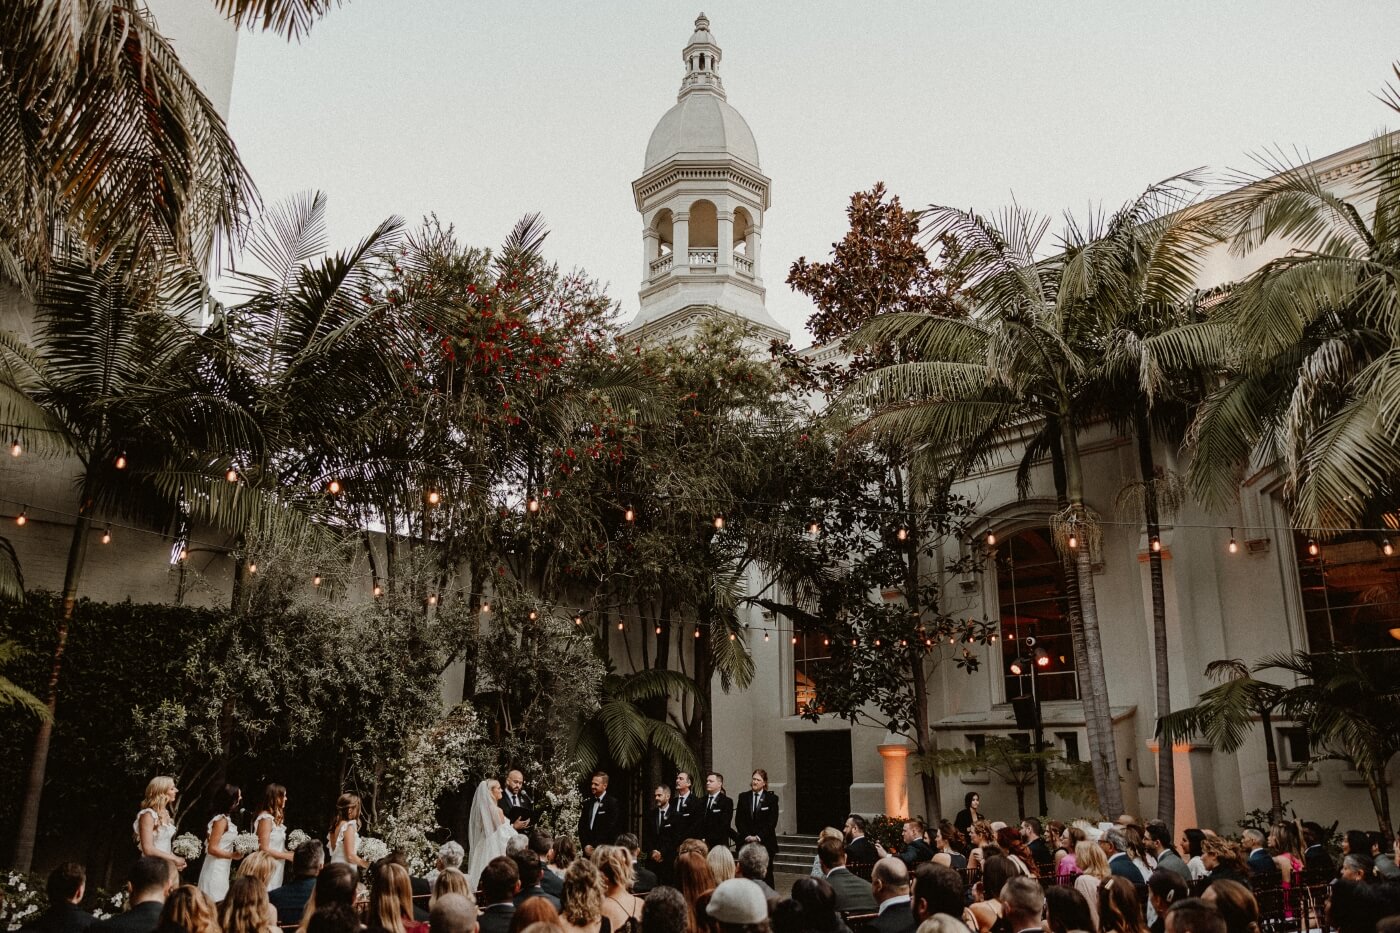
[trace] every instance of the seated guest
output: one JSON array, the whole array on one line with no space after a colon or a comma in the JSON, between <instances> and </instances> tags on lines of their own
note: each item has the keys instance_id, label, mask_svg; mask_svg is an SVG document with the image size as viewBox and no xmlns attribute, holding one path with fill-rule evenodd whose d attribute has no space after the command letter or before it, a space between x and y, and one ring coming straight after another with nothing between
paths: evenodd
<instances>
[{"instance_id":1,"label":"seated guest","mask_svg":"<svg viewBox=\"0 0 1400 933\"><path fill-rule=\"evenodd\" d=\"M316 910L314 914L308 914L304 920L304 929L309 933L360 933L364 928L360 923L355 912L350 906L339 903L330 903ZM347 867L351 867L346 863L342 863Z\"/></svg>"},{"instance_id":2,"label":"seated guest","mask_svg":"<svg viewBox=\"0 0 1400 933\"><path fill-rule=\"evenodd\" d=\"M1203 901L1215 907L1220 913L1225 922L1227 933L1258 933L1260 914L1257 902L1247 886L1239 881L1213 881L1202 897Z\"/></svg>"},{"instance_id":3,"label":"seated guest","mask_svg":"<svg viewBox=\"0 0 1400 933\"><path fill-rule=\"evenodd\" d=\"M1086 900L1094 925L1093 929L1097 929L1098 921L1099 888L1103 880L1110 877L1110 870L1102 849L1097 843L1086 839L1076 845L1075 858L1080 873L1074 880L1073 885Z\"/></svg>"},{"instance_id":4,"label":"seated guest","mask_svg":"<svg viewBox=\"0 0 1400 933\"><path fill-rule=\"evenodd\" d=\"M1327 908L1327 925L1341 933L1369 933L1376 930L1383 919L1400 913L1400 900L1394 885L1348 880L1339 880L1333 885Z\"/></svg>"},{"instance_id":5,"label":"seated guest","mask_svg":"<svg viewBox=\"0 0 1400 933\"><path fill-rule=\"evenodd\" d=\"M371 930L389 933L428 933L426 921L416 921L413 912L413 898L409 873L405 867L392 860L391 856L376 862L371 882L368 924Z\"/></svg>"},{"instance_id":6,"label":"seated guest","mask_svg":"<svg viewBox=\"0 0 1400 933\"><path fill-rule=\"evenodd\" d=\"M178 885L178 875L167 860L154 856L142 856L136 860L129 871L127 888L129 893L127 911L91 926L92 933L153 933L158 923L167 895Z\"/></svg>"},{"instance_id":7,"label":"seated guest","mask_svg":"<svg viewBox=\"0 0 1400 933\"><path fill-rule=\"evenodd\" d=\"M934 915L943 914L960 919L965 908L963 876L953 869L937 863L928 863L915 870L911 904L911 908L916 922L921 924Z\"/></svg>"},{"instance_id":8,"label":"seated guest","mask_svg":"<svg viewBox=\"0 0 1400 933\"><path fill-rule=\"evenodd\" d=\"M1370 882L1374 876L1374 867L1370 858L1361 854L1349 854L1343 856L1339 876L1341 880Z\"/></svg>"},{"instance_id":9,"label":"seated guest","mask_svg":"<svg viewBox=\"0 0 1400 933\"><path fill-rule=\"evenodd\" d=\"M1044 892L1039 882L1030 876L1018 876L1008 881L1003 887L999 896L1004 906L1004 915L1007 921L1007 928L1012 931L1042 930L1042 916L1045 910L1046 900Z\"/></svg>"},{"instance_id":10,"label":"seated guest","mask_svg":"<svg viewBox=\"0 0 1400 933\"><path fill-rule=\"evenodd\" d=\"M435 882L442 871L449 869L461 870L462 863L465 858L465 852L462 846L454 841L448 841L439 848L434 868L427 874L427 880L431 883Z\"/></svg>"},{"instance_id":11,"label":"seated guest","mask_svg":"<svg viewBox=\"0 0 1400 933\"><path fill-rule=\"evenodd\" d=\"M600 846L595 848L592 859L602 879L604 891L603 912L612 930L620 932L625 929L633 932L639 924L644 904L644 900L629 892L632 881L632 870L631 853L621 846Z\"/></svg>"},{"instance_id":12,"label":"seated guest","mask_svg":"<svg viewBox=\"0 0 1400 933\"><path fill-rule=\"evenodd\" d=\"M448 894L458 894L471 898L475 909L475 899L467 878L460 870L449 868L440 871L434 883L433 889L429 902L429 912L436 900Z\"/></svg>"},{"instance_id":13,"label":"seated guest","mask_svg":"<svg viewBox=\"0 0 1400 933\"><path fill-rule=\"evenodd\" d=\"M1167 913L1165 928L1166 933L1228 933L1225 920L1214 906L1198 898L1188 898L1173 904Z\"/></svg>"},{"instance_id":14,"label":"seated guest","mask_svg":"<svg viewBox=\"0 0 1400 933\"><path fill-rule=\"evenodd\" d=\"M603 900L603 883L596 866L587 858L578 858L569 866L564 879L561 920L566 933L600 933L603 926L602 904ZM482 926L480 933L495 933Z\"/></svg>"},{"instance_id":15,"label":"seated guest","mask_svg":"<svg viewBox=\"0 0 1400 933\"><path fill-rule=\"evenodd\" d=\"M820 846L821 842L828 838L833 838L842 840L844 845L845 837L841 831L833 827L825 827L819 833L817 839L817 845ZM819 855L814 855L812 868L809 874L813 877L824 877L825 873L821 865Z\"/></svg>"},{"instance_id":16,"label":"seated guest","mask_svg":"<svg viewBox=\"0 0 1400 933\"><path fill-rule=\"evenodd\" d=\"M935 831L934 842L935 853L932 862L957 870L966 870L968 861L962 851L966 844L965 837L948 820L942 820Z\"/></svg>"},{"instance_id":17,"label":"seated guest","mask_svg":"<svg viewBox=\"0 0 1400 933\"><path fill-rule=\"evenodd\" d=\"M97 921L92 915L78 907L85 895L85 869L75 862L64 862L52 870L47 878L45 887L50 906L43 914L22 929L22 933L82 933Z\"/></svg>"},{"instance_id":18,"label":"seated guest","mask_svg":"<svg viewBox=\"0 0 1400 933\"><path fill-rule=\"evenodd\" d=\"M1265 846L1266 839L1264 833L1257 829L1250 828L1244 830L1241 837L1243 846L1247 854L1246 862L1251 874L1257 876L1269 876L1277 871L1272 855Z\"/></svg>"},{"instance_id":19,"label":"seated guest","mask_svg":"<svg viewBox=\"0 0 1400 933\"><path fill-rule=\"evenodd\" d=\"M479 882L480 893L478 919L479 933L508 933L516 909L513 901L520 888L519 872L515 860L505 856L497 856L490 861L483 870Z\"/></svg>"},{"instance_id":20,"label":"seated guest","mask_svg":"<svg viewBox=\"0 0 1400 933\"><path fill-rule=\"evenodd\" d=\"M960 919L943 914L935 914L919 926L917 933L972 933L969 927Z\"/></svg>"},{"instance_id":21,"label":"seated guest","mask_svg":"<svg viewBox=\"0 0 1400 933\"><path fill-rule=\"evenodd\" d=\"M1094 933L1097 929L1087 901L1076 887L1062 885L1054 885L1045 887L1045 896L1047 933Z\"/></svg>"},{"instance_id":22,"label":"seated guest","mask_svg":"<svg viewBox=\"0 0 1400 933\"><path fill-rule=\"evenodd\" d=\"M1222 881L1232 881L1247 885L1249 873L1247 865L1244 859L1232 843L1219 837L1211 836L1204 839L1202 843L1202 861L1207 870L1206 880L1207 885Z\"/></svg>"},{"instance_id":23,"label":"seated guest","mask_svg":"<svg viewBox=\"0 0 1400 933\"><path fill-rule=\"evenodd\" d=\"M220 933L216 906L210 897L194 885L182 885L170 894L166 901L156 929L158 933Z\"/></svg>"},{"instance_id":24,"label":"seated guest","mask_svg":"<svg viewBox=\"0 0 1400 933\"><path fill-rule=\"evenodd\" d=\"M332 907L343 907L350 911L353 918L353 910L358 884L357 870L347 863L334 862L323 867L316 880L311 897L305 907L298 933L308 933L310 926L310 921L316 912ZM325 923L338 923L340 919L332 917Z\"/></svg>"},{"instance_id":25,"label":"seated guest","mask_svg":"<svg viewBox=\"0 0 1400 933\"><path fill-rule=\"evenodd\" d=\"M767 849L760 843L747 843L740 850L735 863L736 876L755 881L763 891L765 898L777 897L777 892L764 880L768 872L769 855Z\"/></svg>"},{"instance_id":26,"label":"seated guest","mask_svg":"<svg viewBox=\"0 0 1400 933\"><path fill-rule=\"evenodd\" d=\"M529 848L511 857L515 863L519 877L519 891L512 901L517 910L526 899L533 897L539 897L547 900L557 915L560 904L559 900L546 892L542 885L544 869L537 854Z\"/></svg>"},{"instance_id":27,"label":"seated guest","mask_svg":"<svg viewBox=\"0 0 1400 933\"><path fill-rule=\"evenodd\" d=\"M433 933L476 933L477 921L477 908L473 898L455 893L445 893L435 898L430 909L430 928Z\"/></svg>"},{"instance_id":28,"label":"seated guest","mask_svg":"<svg viewBox=\"0 0 1400 933\"><path fill-rule=\"evenodd\" d=\"M1007 856L991 855L986 858L981 880L974 885L974 901L965 911L964 920L970 927L983 933L988 933L1002 920L1004 907L997 894L1012 877L1022 876L1019 869Z\"/></svg>"},{"instance_id":29,"label":"seated guest","mask_svg":"<svg viewBox=\"0 0 1400 933\"><path fill-rule=\"evenodd\" d=\"M932 848L924 839L926 828L922 820L914 817L904 822L902 837L904 845L897 857L905 863L906 868L911 871L916 866L932 860L935 854Z\"/></svg>"},{"instance_id":30,"label":"seated guest","mask_svg":"<svg viewBox=\"0 0 1400 933\"><path fill-rule=\"evenodd\" d=\"M684 897L677 889L667 886L658 886L649 893L642 919L641 933L689 933L689 910Z\"/></svg>"},{"instance_id":31,"label":"seated guest","mask_svg":"<svg viewBox=\"0 0 1400 933\"><path fill-rule=\"evenodd\" d=\"M224 933L276 933L276 914L269 901L266 889L257 877L249 875L236 878L231 882L227 896L220 904L219 923Z\"/></svg>"},{"instance_id":32,"label":"seated guest","mask_svg":"<svg viewBox=\"0 0 1400 933\"><path fill-rule=\"evenodd\" d=\"M791 900L797 907L797 924L804 933L850 933L837 909L834 888L823 878L803 877L793 883ZM775 928L777 912L775 908Z\"/></svg>"},{"instance_id":33,"label":"seated guest","mask_svg":"<svg viewBox=\"0 0 1400 933\"><path fill-rule=\"evenodd\" d=\"M1121 875L1112 875L1102 882L1099 891L1099 908L1098 913L1100 933L1147 933L1143 907L1137 896L1137 886Z\"/></svg>"},{"instance_id":34,"label":"seated guest","mask_svg":"<svg viewBox=\"0 0 1400 933\"><path fill-rule=\"evenodd\" d=\"M656 887L659 882L655 873L649 869L642 858L640 841L636 835L629 833L624 833L617 838L617 845L625 849L630 853L634 880L630 889L633 894L644 894Z\"/></svg>"},{"instance_id":35,"label":"seated guest","mask_svg":"<svg viewBox=\"0 0 1400 933\"><path fill-rule=\"evenodd\" d=\"M732 878L716 886L706 908L706 914L716 922L721 933L767 933L768 907L761 888L750 879Z\"/></svg>"},{"instance_id":36,"label":"seated guest","mask_svg":"<svg viewBox=\"0 0 1400 933\"><path fill-rule=\"evenodd\" d=\"M706 859L717 884L723 883L736 875L735 861L732 852L725 846L717 846L706 852Z\"/></svg>"},{"instance_id":37,"label":"seated guest","mask_svg":"<svg viewBox=\"0 0 1400 933\"><path fill-rule=\"evenodd\" d=\"M299 924L324 863L324 850L320 840L308 840L295 850L292 862L292 879L269 893L269 899L277 913L279 925Z\"/></svg>"},{"instance_id":38,"label":"seated guest","mask_svg":"<svg viewBox=\"0 0 1400 933\"><path fill-rule=\"evenodd\" d=\"M852 874L846 867L846 850L843 840L838 838L827 838L818 843L818 859L825 873L825 879L833 889L836 902L836 910L843 913L873 913L877 908L870 883Z\"/></svg>"},{"instance_id":39,"label":"seated guest","mask_svg":"<svg viewBox=\"0 0 1400 933\"><path fill-rule=\"evenodd\" d=\"M549 901L542 897L536 896L527 899L518 906L512 919L509 933L523 933L527 930L550 930L558 933L563 930L559 913Z\"/></svg>"},{"instance_id":40,"label":"seated guest","mask_svg":"<svg viewBox=\"0 0 1400 933\"><path fill-rule=\"evenodd\" d=\"M1149 899L1155 918L1149 926L1150 933L1164 933L1164 922L1165 914L1172 904L1188 897L1188 886L1183 877L1173 870L1159 867L1148 878Z\"/></svg>"},{"instance_id":41,"label":"seated guest","mask_svg":"<svg viewBox=\"0 0 1400 933\"><path fill-rule=\"evenodd\" d=\"M715 880L704 855L696 850L677 855L675 862L675 874L677 883L690 911L689 923L692 933L708 930L714 925L709 917L703 912L711 894L716 887Z\"/></svg>"},{"instance_id":42,"label":"seated guest","mask_svg":"<svg viewBox=\"0 0 1400 933\"><path fill-rule=\"evenodd\" d=\"M1335 877L1336 867L1329 852L1324 844L1328 835L1321 825L1313 821L1304 821L1302 825L1303 842L1305 846L1303 858L1305 871L1314 878L1323 880Z\"/></svg>"},{"instance_id":43,"label":"seated guest","mask_svg":"<svg viewBox=\"0 0 1400 933\"><path fill-rule=\"evenodd\" d=\"M916 927L910 903L910 872L903 860L896 857L885 857L877 861L872 872L872 893L876 901L878 916L866 923L862 929L866 933L914 933Z\"/></svg>"}]
</instances>

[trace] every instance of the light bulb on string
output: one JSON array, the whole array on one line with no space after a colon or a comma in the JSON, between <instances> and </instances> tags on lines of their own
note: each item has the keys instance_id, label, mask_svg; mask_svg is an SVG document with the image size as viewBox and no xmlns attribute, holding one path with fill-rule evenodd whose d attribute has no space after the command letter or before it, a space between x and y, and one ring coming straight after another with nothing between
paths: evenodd
<instances>
[{"instance_id":1,"label":"light bulb on string","mask_svg":"<svg viewBox=\"0 0 1400 933\"><path fill-rule=\"evenodd\" d=\"M490 613L492 608L489 600L483 600L481 607L481 613Z\"/></svg>"},{"instance_id":2,"label":"light bulb on string","mask_svg":"<svg viewBox=\"0 0 1400 933\"><path fill-rule=\"evenodd\" d=\"M538 619L538 613L535 609L531 609L528 614L528 618L533 621Z\"/></svg>"},{"instance_id":3,"label":"light bulb on string","mask_svg":"<svg viewBox=\"0 0 1400 933\"><path fill-rule=\"evenodd\" d=\"M731 641L735 641L737 637L735 632L734 634L732 631L729 635L729 640Z\"/></svg>"},{"instance_id":4,"label":"light bulb on string","mask_svg":"<svg viewBox=\"0 0 1400 933\"><path fill-rule=\"evenodd\" d=\"M925 643L926 647L933 647L933 640L930 638L926 638Z\"/></svg>"},{"instance_id":5,"label":"light bulb on string","mask_svg":"<svg viewBox=\"0 0 1400 933\"><path fill-rule=\"evenodd\" d=\"M851 640L851 647L857 647L858 641L857 643L857 639L853 638Z\"/></svg>"},{"instance_id":6,"label":"light bulb on string","mask_svg":"<svg viewBox=\"0 0 1400 933\"><path fill-rule=\"evenodd\" d=\"M338 495L342 490L342 484L336 479L331 479L327 486L328 492L332 495Z\"/></svg>"},{"instance_id":7,"label":"light bulb on string","mask_svg":"<svg viewBox=\"0 0 1400 933\"><path fill-rule=\"evenodd\" d=\"M374 582L372 589L372 595L377 598L382 596L383 592L382 586L378 582Z\"/></svg>"},{"instance_id":8,"label":"light bulb on string","mask_svg":"<svg viewBox=\"0 0 1400 933\"><path fill-rule=\"evenodd\" d=\"M693 636L695 639L699 639L701 634L698 625L694 632Z\"/></svg>"},{"instance_id":9,"label":"light bulb on string","mask_svg":"<svg viewBox=\"0 0 1400 933\"><path fill-rule=\"evenodd\" d=\"M662 633L662 628L660 624L657 624L654 629L654 634L659 635Z\"/></svg>"},{"instance_id":10,"label":"light bulb on string","mask_svg":"<svg viewBox=\"0 0 1400 933\"><path fill-rule=\"evenodd\" d=\"M16 518L16 524L21 527L27 524L28 519L27 516L27 506L23 506Z\"/></svg>"},{"instance_id":11,"label":"light bulb on string","mask_svg":"<svg viewBox=\"0 0 1400 933\"><path fill-rule=\"evenodd\" d=\"M1076 534L1071 530L1067 542L1067 544L1070 549L1076 549L1078 546L1078 539Z\"/></svg>"},{"instance_id":12,"label":"light bulb on string","mask_svg":"<svg viewBox=\"0 0 1400 933\"><path fill-rule=\"evenodd\" d=\"M1227 547L1229 554L1234 554L1238 552L1238 544L1235 535L1235 528L1231 526L1231 536Z\"/></svg>"},{"instance_id":13,"label":"light bulb on string","mask_svg":"<svg viewBox=\"0 0 1400 933\"><path fill-rule=\"evenodd\" d=\"M320 573L316 573L313 577L312 584L313 582L313 586L320 586L323 581L322 575Z\"/></svg>"},{"instance_id":14,"label":"light bulb on string","mask_svg":"<svg viewBox=\"0 0 1400 933\"><path fill-rule=\"evenodd\" d=\"M874 640L874 646L877 647L881 647L881 639L877 638L875 639Z\"/></svg>"},{"instance_id":15,"label":"light bulb on string","mask_svg":"<svg viewBox=\"0 0 1400 933\"><path fill-rule=\"evenodd\" d=\"M1388 537L1382 539L1381 552L1388 557L1393 555L1394 551L1393 547Z\"/></svg>"},{"instance_id":16,"label":"light bulb on string","mask_svg":"<svg viewBox=\"0 0 1400 933\"><path fill-rule=\"evenodd\" d=\"M996 546L997 538L994 532L989 529L986 534L985 539L987 546Z\"/></svg>"},{"instance_id":17,"label":"light bulb on string","mask_svg":"<svg viewBox=\"0 0 1400 933\"><path fill-rule=\"evenodd\" d=\"M714 518L713 525L716 530L722 530L725 524L725 520L723 514L717 514Z\"/></svg>"},{"instance_id":18,"label":"light bulb on string","mask_svg":"<svg viewBox=\"0 0 1400 933\"><path fill-rule=\"evenodd\" d=\"M829 647L830 643L830 642L829 638L824 638L823 641L823 646L825 647Z\"/></svg>"},{"instance_id":19,"label":"light bulb on string","mask_svg":"<svg viewBox=\"0 0 1400 933\"><path fill-rule=\"evenodd\" d=\"M438 602L438 597L436 593L430 594L427 601L429 606L436 606Z\"/></svg>"},{"instance_id":20,"label":"light bulb on string","mask_svg":"<svg viewBox=\"0 0 1400 933\"><path fill-rule=\"evenodd\" d=\"M183 562L187 560L188 555L188 551L186 548L182 547L177 557L178 561Z\"/></svg>"},{"instance_id":21,"label":"light bulb on string","mask_svg":"<svg viewBox=\"0 0 1400 933\"><path fill-rule=\"evenodd\" d=\"M635 521L635 510L629 505L625 511L624 516L624 521L631 523Z\"/></svg>"},{"instance_id":22,"label":"light bulb on string","mask_svg":"<svg viewBox=\"0 0 1400 933\"><path fill-rule=\"evenodd\" d=\"M1153 553L1160 553L1162 549L1161 539L1155 535L1151 537L1150 548Z\"/></svg>"},{"instance_id":23,"label":"light bulb on string","mask_svg":"<svg viewBox=\"0 0 1400 933\"><path fill-rule=\"evenodd\" d=\"M809 535L814 538L820 534L821 528L820 522L812 521L808 526L807 530Z\"/></svg>"},{"instance_id":24,"label":"light bulb on string","mask_svg":"<svg viewBox=\"0 0 1400 933\"><path fill-rule=\"evenodd\" d=\"M770 640L770 636L768 631L766 629L764 632L764 641L767 642Z\"/></svg>"},{"instance_id":25,"label":"light bulb on string","mask_svg":"<svg viewBox=\"0 0 1400 933\"><path fill-rule=\"evenodd\" d=\"M124 470L128 463L126 452L122 451L116 458L114 462L115 469L120 470Z\"/></svg>"},{"instance_id":26,"label":"light bulb on string","mask_svg":"<svg viewBox=\"0 0 1400 933\"><path fill-rule=\"evenodd\" d=\"M575 615L573 621L576 626L581 626L583 621L581 615Z\"/></svg>"},{"instance_id":27,"label":"light bulb on string","mask_svg":"<svg viewBox=\"0 0 1400 933\"><path fill-rule=\"evenodd\" d=\"M907 647L908 643L907 639L901 639L900 643L901 647Z\"/></svg>"},{"instance_id":28,"label":"light bulb on string","mask_svg":"<svg viewBox=\"0 0 1400 933\"><path fill-rule=\"evenodd\" d=\"M795 645L798 643L798 639L796 635L792 635L794 636L791 636L791 644Z\"/></svg>"},{"instance_id":29,"label":"light bulb on string","mask_svg":"<svg viewBox=\"0 0 1400 933\"><path fill-rule=\"evenodd\" d=\"M624 631L624 621L618 620L617 627L618 631Z\"/></svg>"},{"instance_id":30,"label":"light bulb on string","mask_svg":"<svg viewBox=\"0 0 1400 933\"><path fill-rule=\"evenodd\" d=\"M248 566L248 572L251 574L257 574L257 564L254 562L250 562Z\"/></svg>"},{"instance_id":31,"label":"light bulb on string","mask_svg":"<svg viewBox=\"0 0 1400 933\"><path fill-rule=\"evenodd\" d=\"M908 537L908 530L902 526L897 529L896 537L900 541L905 541Z\"/></svg>"},{"instance_id":32,"label":"light bulb on string","mask_svg":"<svg viewBox=\"0 0 1400 933\"><path fill-rule=\"evenodd\" d=\"M231 466L226 472L225 477L227 482L232 483L237 483L239 479L239 475L237 469Z\"/></svg>"},{"instance_id":33,"label":"light bulb on string","mask_svg":"<svg viewBox=\"0 0 1400 933\"><path fill-rule=\"evenodd\" d=\"M101 543L105 545L110 543L112 539L112 534L110 526L107 526L104 530L101 540Z\"/></svg>"},{"instance_id":34,"label":"light bulb on string","mask_svg":"<svg viewBox=\"0 0 1400 933\"><path fill-rule=\"evenodd\" d=\"M540 508L540 503L538 499L533 496L531 496L527 504L527 510L531 513L537 513Z\"/></svg>"},{"instance_id":35,"label":"light bulb on string","mask_svg":"<svg viewBox=\"0 0 1400 933\"><path fill-rule=\"evenodd\" d=\"M1316 557L1320 552L1320 548L1315 539L1310 538L1307 547L1308 555Z\"/></svg>"},{"instance_id":36,"label":"light bulb on string","mask_svg":"<svg viewBox=\"0 0 1400 933\"><path fill-rule=\"evenodd\" d=\"M10 450L12 456L17 458L23 454L23 448L21 442L17 435L12 442L11 451Z\"/></svg>"},{"instance_id":37,"label":"light bulb on string","mask_svg":"<svg viewBox=\"0 0 1400 933\"><path fill-rule=\"evenodd\" d=\"M440 504L441 500L441 495L436 489L428 491L426 498L429 505L436 506Z\"/></svg>"}]
</instances>

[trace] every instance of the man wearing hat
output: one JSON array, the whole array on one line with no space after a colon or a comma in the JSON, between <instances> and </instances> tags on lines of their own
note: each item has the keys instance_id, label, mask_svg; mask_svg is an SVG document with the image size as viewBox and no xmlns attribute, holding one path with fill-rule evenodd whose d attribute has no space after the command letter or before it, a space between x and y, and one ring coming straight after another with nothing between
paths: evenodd
<instances>
[{"instance_id":1,"label":"man wearing hat","mask_svg":"<svg viewBox=\"0 0 1400 933\"><path fill-rule=\"evenodd\" d=\"M768 918L768 905L762 889L754 882L745 878L732 878L719 884L711 895L706 911L709 916L719 923L722 933L752 933L755 926L766 922Z\"/></svg>"}]
</instances>

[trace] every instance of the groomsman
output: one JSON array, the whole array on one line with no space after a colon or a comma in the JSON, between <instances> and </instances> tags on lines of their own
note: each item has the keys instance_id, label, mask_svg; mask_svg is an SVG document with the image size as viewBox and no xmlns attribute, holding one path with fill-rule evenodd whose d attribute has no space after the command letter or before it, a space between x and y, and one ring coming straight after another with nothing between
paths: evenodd
<instances>
[{"instance_id":1,"label":"groomsman","mask_svg":"<svg viewBox=\"0 0 1400 933\"><path fill-rule=\"evenodd\" d=\"M675 836L674 815L670 807L671 795L670 788L663 784L654 789L654 807L647 812L642 821L642 860L664 884L668 880L678 841Z\"/></svg>"},{"instance_id":2,"label":"groomsman","mask_svg":"<svg viewBox=\"0 0 1400 933\"><path fill-rule=\"evenodd\" d=\"M532 801L523 787L523 774L518 770L510 770L504 782L503 795L498 805L517 831L524 831L529 827L535 815Z\"/></svg>"},{"instance_id":3,"label":"groomsman","mask_svg":"<svg viewBox=\"0 0 1400 933\"><path fill-rule=\"evenodd\" d=\"M740 848L746 843L757 842L769 853L768 876L764 879L771 887L772 881L772 868L777 856L776 827L779 816L779 796L767 789L768 777L765 769L756 769L751 775L751 790L740 794L734 813L735 835Z\"/></svg>"},{"instance_id":4,"label":"groomsman","mask_svg":"<svg viewBox=\"0 0 1400 933\"><path fill-rule=\"evenodd\" d=\"M677 774L675 783L676 794L671 803L673 840L677 846L686 839L694 838L698 839L703 838L703 828L701 824L703 813L702 803L692 794L692 780L689 773L682 771Z\"/></svg>"},{"instance_id":5,"label":"groomsman","mask_svg":"<svg viewBox=\"0 0 1400 933\"><path fill-rule=\"evenodd\" d=\"M607 795L608 775L601 771L595 771L591 777L590 785L591 797L584 804L579 820L578 838L584 854L591 856L593 849L600 845L613 845L620 830L623 804Z\"/></svg>"},{"instance_id":6,"label":"groomsman","mask_svg":"<svg viewBox=\"0 0 1400 933\"><path fill-rule=\"evenodd\" d=\"M710 772L706 775L705 786L707 794L701 819L702 837L709 847L727 846L733 835L732 825L733 819L733 802L724 791L723 776L716 772Z\"/></svg>"}]
</instances>

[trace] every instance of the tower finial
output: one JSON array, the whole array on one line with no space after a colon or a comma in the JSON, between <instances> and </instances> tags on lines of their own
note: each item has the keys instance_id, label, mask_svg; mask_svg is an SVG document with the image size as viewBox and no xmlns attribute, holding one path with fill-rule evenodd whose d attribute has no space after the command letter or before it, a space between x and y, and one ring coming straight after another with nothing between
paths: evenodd
<instances>
[{"instance_id":1,"label":"tower finial","mask_svg":"<svg viewBox=\"0 0 1400 933\"><path fill-rule=\"evenodd\" d=\"M717 73L716 67L723 54L709 30L710 21L702 11L695 20L695 29L683 53L686 69L678 99L682 99L693 93L710 93L723 99L725 95L722 82Z\"/></svg>"}]
</instances>

